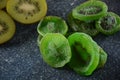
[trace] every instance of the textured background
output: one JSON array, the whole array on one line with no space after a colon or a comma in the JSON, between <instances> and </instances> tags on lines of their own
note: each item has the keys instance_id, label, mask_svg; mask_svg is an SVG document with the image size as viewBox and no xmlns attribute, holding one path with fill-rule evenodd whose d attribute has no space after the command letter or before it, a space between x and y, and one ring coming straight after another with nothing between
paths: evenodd
<instances>
[{"instance_id":1,"label":"textured background","mask_svg":"<svg viewBox=\"0 0 120 80\"><path fill-rule=\"evenodd\" d=\"M94 39L108 54L108 59L106 64L104 68L95 71L92 76L88 77L83 77L77 74L73 71L70 69L66 67L60 69L56 69L52 68L49 66L43 61L38 48L36 40L38 35L36 29L37 23L29 25L24 25L17 22L16 21L17 29L15 36L10 41L3 45L0 45L0 80L120 80L120 37L120 32L117 32L116 34L109 36L105 36L101 34L97 35ZM66 17L69 12L77 5L85 1L86 0L47 0L48 7L48 11L47 15L54 15L59 16L66 20ZM102 0L107 3L109 7L109 11L112 11L120 15L120 0Z\"/></svg>"}]
</instances>

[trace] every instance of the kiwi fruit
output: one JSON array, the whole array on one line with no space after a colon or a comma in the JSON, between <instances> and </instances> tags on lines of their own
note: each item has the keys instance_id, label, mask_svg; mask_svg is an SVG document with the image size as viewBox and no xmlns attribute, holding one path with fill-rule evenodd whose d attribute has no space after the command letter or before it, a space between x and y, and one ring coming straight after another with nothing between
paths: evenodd
<instances>
[{"instance_id":1,"label":"kiwi fruit","mask_svg":"<svg viewBox=\"0 0 120 80\"><path fill-rule=\"evenodd\" d=\"M99 63L97 68L101 68L104 67L104 66L107 61L107 56L108 56L106 52L100 47L99 51L100 57Z\"/></svg>"},{"instance_id":2,"label":"kiwi fruit","mask_svg":"<svg viewBox=\"0 0 120 80\"><path fill-rule=\"evenodd\" d=\"M47 5L46 0L10 0L7 2L7 6L5 7L7 7L7 11L11 16L12 18L21 23L28 24L34 23L40 20L46 15L47 11Z\"/></svg>"},{"instance_id":3,"label":"kiwi fruit","mask_svg":"<svg viewBox=\"0 0 120 80\"><path fill-rule=\"evenodd\" d=\"M57 68L62 67L70 61L71 57L71 49L68 41L67 38L62 35L63 34L57 33L46 33L41 40L39 45L40 51L44 61L49 65L52 67Z\"/></svg>"},{"instance_id":4,"label":"kiwi fruit","mask_svg":"<svg viewBox=\"0 0 120 80\"><path fill-rule=\"evenodd\" d=\"M64 35L66 35L67 31L68 31L68 27L66 21L60 17L54 16L47 16L41 20L38 25L37 28L38 33L43 36L47 33L60 33Z\"/></svg>"},{"instance_id":5,"label":"kiwi fruit","mask_svg":"<svg viewBox=\"0 0 120 80\"><path fill-rule=\"evenodd\" d=\"M43 36L39 34L37 40L37 45L39 46L41 42L41 40L43 37Z\"/></svg>"},{"instance_id":6,"label":"kiwi fruit","mask_svg":"<svg viewBox=\"0 0 120 80\"><path fill-rule=\"evenodd\" d=\"M0 0L0 9L1 9L5 8L8 0Z\"/></svg>"},{"instance_id":7,"label":"kiwi fruit","mask_svg":"<svg viewBox=\"0 0 120 80\"><path fill-rule=\"evenodd\" d=\"M15 32L16 26L15 28L15 24L11 17L5 12L1 10L0 11L0 44L4 43L12 38Z\"/></svg>"}]
</instances>

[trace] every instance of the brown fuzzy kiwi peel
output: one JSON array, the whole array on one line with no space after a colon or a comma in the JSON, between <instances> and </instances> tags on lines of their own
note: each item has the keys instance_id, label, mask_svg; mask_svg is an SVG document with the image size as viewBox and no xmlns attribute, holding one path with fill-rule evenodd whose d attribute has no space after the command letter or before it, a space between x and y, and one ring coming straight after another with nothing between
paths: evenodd
<instances>
[{"instance_id":1,"label":"brown fuzzy kiwi peel","mask_svg":"<svg viewBox=\"0 0 120 80\"><path fill-rule=\"evenodd\" d=\"M15 28L16 30L15 24L11 17L5 12L1 10L0 11L0 44L2 44L6 42L12 38L15 33Z\"/></svg>"},{"instance_id":2,"label":"brown fuzzy kiwi peel","mask_svg":"<svg viewBox=\"0 0 120 80\"><path fill-rule=\"evenodd\" d=\"M28 24L34 23L40 20L46 15L47 11L47 5L46 0L9 0L7 3L7 11L12 17L12 18L21 23Z\"/></svg>"}]
</instances>

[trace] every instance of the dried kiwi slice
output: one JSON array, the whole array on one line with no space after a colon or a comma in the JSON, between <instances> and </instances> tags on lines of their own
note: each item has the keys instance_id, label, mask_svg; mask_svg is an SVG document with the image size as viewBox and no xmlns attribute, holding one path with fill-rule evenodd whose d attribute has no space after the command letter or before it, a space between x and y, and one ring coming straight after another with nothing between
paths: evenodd
<instances>
[{"instance_id":1,"label":"dried kiwi slice","mask_svg":"<svg viewBox=\"0 0 120 80\"><path fill-rule=\"evenodd\" d=\"M1 9L5 8L8 0L0 0L0 9Z\"/></svg>"},{"instance_id":2,"label":"dried kiwi slice","mask_svg":"<svg viewBox=\"0 0 120 80\"><path fill-rule=\"evenodd\" d=\"M47 7L46 0L9 0L7 3L7 11L13 18L19 22L26 24L28 24L36 22L40 20L45 16L47 11Z\"/></svg>"},{"instance_id":3,"label":"dried kiwi slice","mask_svg":"<svg viewBox=\"0 0 120 80\"><path fill-rule=\"evenodd\" d=\"M67 63L70 61L71 57L71 51L68 40L61 34L59 33L49 33L45 34L41 40L40 47L39 45L41 53L43 58L46 63L47 63L52 67L59 68L57 67L62 67Z\"/></svg>"},{"instance_id":4,"label":"dried kiwi slice","mask_svg":"<svg viewBox=\"0 0 120 80\"><path fill-rule=\"evenodd\" d=\"M106 35L110 35L115 33L120 30L120 17L116 14L112 12L108 12L105 16L101 17L96 23L96 28L102 33Z\"/></svg>"},{"instance_id":5,"label":"dried kiwi slice","mask_svg":"<svg viewBox=\"0 0 120 80\"><path fill-rule=\"evenodd\" d=\"M6 12L2 11L0 11L0 44L4 43L12 38L15 32L16 26L15 28L15 24L11 18Z\"/></svg>"},{"instance_id":6,"label":"dried kiwi slice","mask_svg":"<svg viewBox=\"0 0 120 80\"><path fill-rule=\"evenodd\" d=\"M37 30L39 34L43 36L47 33L60 33L64 35L67 33L68 29L68 27L65 21L65 20L62 19L62 18L55 16L47 16L43 19L42 19L38 25Z\"/></svg>"},{"instance_id":7,"label":"dried kiwi slice","mask_svg":"<svg viewBox=\"0 0 120 80\"><path fill-rule=\"evenodd\" d=\"M100 59L99 64L97 68L102 68L105 64L107 60L107 53L100 47L99 51L100 57Z\"/></svg>"},{"instance_id":8,"label":"dried kiwi slice","mask_svg":"<svg viewBox=\"0 0 120 80\"><path fill-rule=\"evenodd\" d=\"M43 36L39 35L38 34L37 43L38 47L39 46L41 42L41 40Z\"/></svg>"},{"instance_id":9,"label":"dried kiwi slice","mask_svg":"<svg viewBox=\"0 0 120 80\"><path fill-rule=\"evenodd\" d=\"M74 33L68 37L68 40L71 47L72 53L72 57L70 62L68 63L71 68L75 71L81 75L87 76L92 74L94 70L98 67L100 55L99 52L99 48L96 42L94 41L93 40L90 36L84 33L80 33L76 32L77 33Z\"/></svg>"},{"instance_id":10,"label":"dried kiwi slice","mask_svg":"<svg viewBox=\"0 0 120 80\"><path fill-rule=\"evenodd\" d=\"M93 0L89 0L91 1L87 1L82 4L81 4L75 8L73 9L72 13L74 18L84 21L88 21L86 22L98 19L106 14L108 9L107 5L103 2L101 1L95 0L97 1Z\"/></svg>"},{"instance_id":11,"label":"dried kiwi slice","mask_svg":"<svg viewBox=\"0 0 120 80\"><path fill-rule=\"evenodd\" d=\"M72 14L71 12L68 16L68 23L73 32L83 32L91 36L94 36L98 34L100 32L96 29L95 25L95 21L90 22L86 22L76 19L72 16Z\"/></svg>"}]
</instances>

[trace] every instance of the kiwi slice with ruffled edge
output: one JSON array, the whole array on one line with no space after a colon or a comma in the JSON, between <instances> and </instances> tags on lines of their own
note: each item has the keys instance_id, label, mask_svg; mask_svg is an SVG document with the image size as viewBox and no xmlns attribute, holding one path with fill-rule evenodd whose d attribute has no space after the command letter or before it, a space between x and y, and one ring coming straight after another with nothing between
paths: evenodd
<instances>
[{"instance_id":1,"label":"kiwi slice with ruffled edge","mask_svg":"<svg viewBox=\"0 0 120 80\"><path fill-rule=\"evenodd\" d=\"M5 8L8 0L0 0L0 9L1 9Z\"/></svg>"},{"instance_id":2,"label":"kiwi slice with ruffled edge","mask_svg":"<svg viewBox=\"0 0 120 80\"><path fill-rule=\"evenodd\" d=\"M99 51L100 57L99 63L97 68L101 68L104 67L104 66L107 61L107 56L108 56L106 52L100 47Z\"/></svg>"},{"instance_id":3,"label":"kiwi slice with ruffled edge","mask_svg":"<svg viewBox=\"0 0 120 80\"><path fill-rule=\"evenodd\" d=\"M39 34L43 36L47 33L60 33L64 35L67 33L68 29L68 27L65 21L65 20L62 19L62 18L55 16L47 16L43 19L42 19L38 25L37 30Z\"/></svg>"},{"instance_id":4,"label":"kiwi slice with ruffled edge","mask_svg":"<svg viewBox=\"0 0 120 80\"><path fill-rule=\"evenodd\" d=\"M99 19L100 20L96 21L96 29L102 33L106 35L110 35L114 34L119 31L120 31L120 19L119 15L115 14L117 13L111 12L107 12L107 14Z\"/></svg>"},{"instance_id":5,"label":"kiwi slice with ruffled edge","mask_svg":"<svg viewBox=\"0 0 120 80\"><path fill-rule=\"evenodd\" d=\"M74 18L72 14L72 12L70 12L68 16L68 19L67 20L70 27L73 33L74 32L82 32L87 34L93 37L94 36L96 36L99 32L96 28L95 24L96 26L95 21L89 22L85 22Z\"/></svg>"},{"instance_id":6,"label":"kiwi slice with ruffled edge","mask_svg":"<svg viewBox=\"0 0 120 80\"><path fill-rule=\"evenodd\" d=\"M0 13L0 44L4 43L12 38L15 32L16 26L15 28L15 24L11 17L5 12L1 10Z\"/></svg>"},{"instance_id":7,"label":"kiwi slice with ruffled edge","mask_svg":"<svg viewBox=\"0 0 120 80\"><path fill-rule=\"evenodd\" d=\"M47 11L47 5L46 0L9 0L7 3L7 12L17 21L21 23L27 24L34 23L40 20L46 15Z\"/></svg>"},{"instance_id":8,"label":"kiwi slice with ruffled edge","mask_svg":"<svg viewBox=\"0 0 120 80\"><path fill-rule=\"evenodd\" d=\"M69 43L67 39L62 34L58 33L48 33L46 34L45 34L41 40L40 46L39 47L44 61L52 67L56 68L61 67L62 67L70 61L71 57L71 51Z\"/></svg>"},{"instance_id":9,"label":"kiwi slice with ruffled edge","mask_svg":"<svg viewBox=\"0 0 120 80\"><path fill-rule=\"evenodd\" d=\"M107 13L108 7L106 3L98 0L91 0L87 1L82 4L81 4L75 8L73 9L72 13L74 18L78 19L82 21L90 22L91 21L96 20L103 16Z\"/></svg>"},{"instance_id":10,"label":"kiwi slice with ruffled edge","mask_svg":"<svg viewBox=\"0 0 120 80\"><path fill-rule=\"evenodd\" d=\"M77 32L72 34L68 37L68 40L71 47L72 53L72 57L69 63L68 64L73 70L79 74L84 76L88 76L92 74L96 69L99 63L100 56L99 52L99 48L96 42L94 41L93 40L90 36L84 33L81 33Z\"/></svg>"},{"instance_id":11,"label":"kiwi slice with ruffled edge","mask_svg":"<svg viewBox=\"0 0 120 80\"><path fill-rule=\"evenodd\" d=\"M37 41L37 45L39 46L41 42L41 40L43 36L39 35L38 34Z\"/></svg>"}]
</instances>

